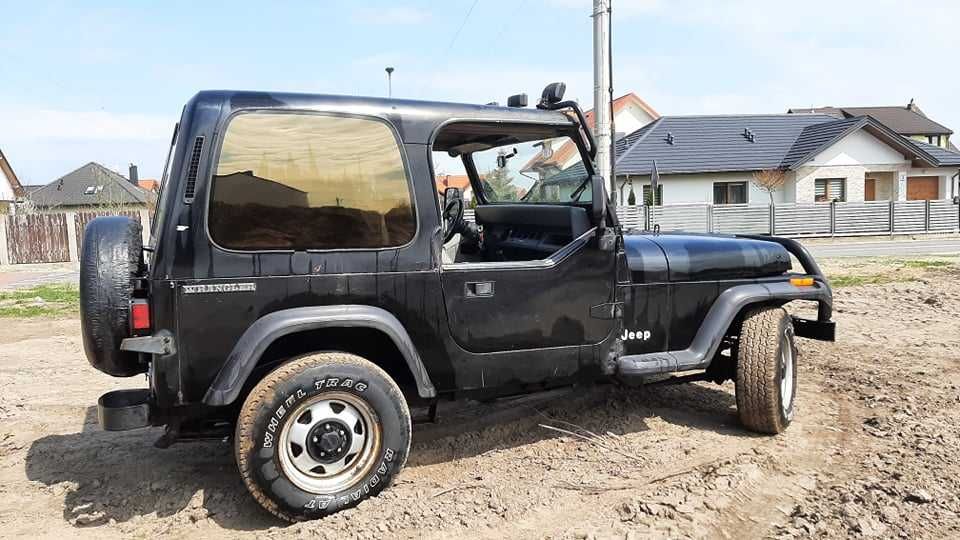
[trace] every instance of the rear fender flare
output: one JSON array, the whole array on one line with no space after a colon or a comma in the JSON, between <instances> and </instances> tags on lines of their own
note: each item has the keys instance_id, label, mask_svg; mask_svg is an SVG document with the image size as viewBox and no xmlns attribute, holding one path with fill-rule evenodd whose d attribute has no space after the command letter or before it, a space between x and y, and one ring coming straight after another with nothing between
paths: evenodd
<instances>
[{"instance_id":1,"label":"rear fender flare","mask_svg":"<svg viewBox=\"0 0 960 540\"><path fill-rule=\"evenodd\" d=\"M384 333L391 339L403 356L416 382L418 393L423 399L436 397L436 391L413 343L400 321L389 312L378 307L361 305L336 305L293 308L277 311L260 318L248 328L237 342L217 376L207 391L203 400L204 404L211 406L223 406L231 404L238 398L247 379L264 352L277 338L294 333L321 328L350 327L360 327L371 328Z\"/></svg>"}]
</instances>

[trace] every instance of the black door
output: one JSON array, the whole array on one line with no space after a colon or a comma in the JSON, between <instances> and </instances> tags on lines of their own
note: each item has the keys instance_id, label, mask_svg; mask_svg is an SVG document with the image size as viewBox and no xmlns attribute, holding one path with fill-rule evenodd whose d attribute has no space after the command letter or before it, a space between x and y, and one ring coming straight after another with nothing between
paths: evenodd
<instances>
[{"instance_id":1,"label":"black door","mask_svg":"<svg viewBox=\"0 0 960 540\"><path fill-rule=\"evenodd\" d=\"M531 382L552 377L573 376L590 359L585 351L608 336L616 321L602 315L602 305L614 300L615 252L599 249L594 231L590 231L544 260L517 262L491 262L445 265L441 272L441 281L451 334L455 342L470 355L470 362L480 363L469 367L484 369L484 386L494 386L511 382Z\"/></svg>"}]
</instances>

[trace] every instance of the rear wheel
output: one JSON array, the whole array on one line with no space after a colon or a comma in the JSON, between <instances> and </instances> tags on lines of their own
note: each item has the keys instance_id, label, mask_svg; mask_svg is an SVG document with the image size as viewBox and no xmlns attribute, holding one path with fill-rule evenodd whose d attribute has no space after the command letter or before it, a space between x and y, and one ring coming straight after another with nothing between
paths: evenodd
<instances>
[{"instance_id":1,"label":"rear wheel","mask_svg":"<svg viewBox=\"0 0 960 540\"><path fill-rule=\"evenodd\" d=\"M322 517L355 505L385 488L404 464L409 450L411 431L409 409L397 385L383 370L361 357L344 353L316 353L290 361L267 375L253 390L244 403L237 423L235 447L240 472L250 492L270 512L288 521L297 521Z\"/></svg>"},{"instance_id":2,"label":"rear wheel","mask_svg":"<svg viewBox=\"0 0 960 540\"><path fill-rule=\"evenodd\" d=\"M763 307L749 311L744 318L738 346L736 377L736 398L739 416L744 426L753 431L769 434L776 434L784 431L793 419L797 386L796 355L792 322L786 311L778 307Z\"/></svg>"}]
</instances>

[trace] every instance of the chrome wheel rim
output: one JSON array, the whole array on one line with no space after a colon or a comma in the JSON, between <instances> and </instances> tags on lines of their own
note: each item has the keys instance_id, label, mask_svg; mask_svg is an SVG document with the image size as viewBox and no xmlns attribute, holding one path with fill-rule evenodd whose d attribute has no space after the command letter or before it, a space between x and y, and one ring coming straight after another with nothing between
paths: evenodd
<instances>
[{"instance_id":1,"label":"chrome wheel rim","mask_svg":"<svg viewBox=\"0 0 960 540\"><path fill-rule=\"evenodd\" d=\"M789 333L789 330L785 330L782 339L780 350L781 373L780 388L781 401L782 409L785 415L791 410L794 394L794 375L795 377L794 353Z\"/></svg>"},{"instance_id":2,"label":"chrome wheel rim","mask_svg":"<svg viewBox=\"0 0 960 540\"><path fill-rule=\"evenodd\" d=\"M286 477L302 490L317 494L330 494L344 490L366 475L373 467L381 446L382 435L376 412L362 399L346 392L330 392L315 396L301 404L293 412L280 433L279 458L282 470Z\"/></svg>"}]
</instances>

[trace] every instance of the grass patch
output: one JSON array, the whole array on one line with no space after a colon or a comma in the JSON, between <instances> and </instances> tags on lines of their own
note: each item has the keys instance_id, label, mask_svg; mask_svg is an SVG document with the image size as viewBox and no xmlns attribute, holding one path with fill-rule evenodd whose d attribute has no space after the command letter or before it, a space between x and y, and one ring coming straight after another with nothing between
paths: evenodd
<instances>
[{"instance_id":1,"label":"grass patch","mask_svg":"<svg viewBox=\"0 0 960 540\"><path fill-rule=\"evenodd\" d=\"M883 284L897 282L907 281L909 280L901 277L884 275L839 275L835 276L827 276L831 287L838 288L855 286Z\"/></svg>"},{"instance_id":2,"label":"grass patch","mask_svg":"<svg viewBox=\"0 0 960 540\"><path fill-rule=\"evenodd\" d=\"M931 268L941 268L953 266L953 263L949 261L937 260L904 260L897 263L904 267L924 269Z\"/></svg>"},{"instance_id":3,"label":"grass patch","mask_svg":"<svg viewBox=\"0 0 960 540\"><path fill-rule=\"evenodd\" d=\"M75 315L79 308L79 292L76 286L68 284L49 284L26 289L21 289L9 291L0 291L0 318L22 318L53 317L67 315Z\"/></svg>"}]
</instances>

